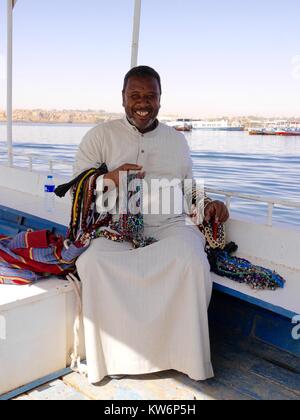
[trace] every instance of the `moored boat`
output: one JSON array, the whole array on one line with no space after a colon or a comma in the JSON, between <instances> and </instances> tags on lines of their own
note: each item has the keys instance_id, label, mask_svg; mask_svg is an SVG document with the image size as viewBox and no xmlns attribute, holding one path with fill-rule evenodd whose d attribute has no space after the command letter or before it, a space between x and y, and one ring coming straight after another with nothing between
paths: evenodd
<instances>
[{"instance_id":1,"label":"moored boat","mask_svg":"<svg viewBox=\"0 0 300 420\"><path fill-rule=\"evenodd\" d=\"M166 124L171 127L172 127L178 131L184 132L188 132L192 131L192 125L189 121L181 120L177 120L173 121L166 121Z\"/></svg>"},{"instance_id":2,"label":"moored boat","mask_svg":"<svg viewBox=\"0 0 300 420\"><path fill-rule=\"evenodd\" d=\"M227 120L214 120L216 121L210 120L195 120L191 121L193 129L201 130L216 131L244 131L244 126L231 123Z\"/></svg>"},{"instance_id":3,"label":"moored boat","mask_svg":"<svg viewBox=\"0 0 300 420\"><path fill-rule=\"evenodd\" d=\"M259 129L253 129L249 131L249 135L257 135L272 136L277 135L277 132L273 130Z\"/></svg>"},{"instance_id":4,"label":"moored boat","mask_svg":"<svg viewBox=\"0 0 300 420\"><path fill-rule=\"evenodd\" d=\"M277 135L282 136L300 136L300 131L294 131L291 130L287 131L279 131L278 130Z\"/></svg>"},{"instance_id":5,"label":"moored boat","mask_svg":"<svg viewBox=\"0 0 300 420\"><path fill-rule=\"evenodd\" d=\"M184 132L188 132L192 131L192 130L191 126L187 125L182 125L178 126L173 127L178 131Z\"/></svg>"},{"instance_id":6,"label":"moored boat","mask_svg":"<svg viewBox=\"0 0 300 420\"><path fill-rule=\"evenodd\" d=\"M300 136L300 131L298 130L289 130L275 129L269 130L271 129L253 129L249 130L249 135L255 135L274 136Z\"/></svg>"}]
</instances>

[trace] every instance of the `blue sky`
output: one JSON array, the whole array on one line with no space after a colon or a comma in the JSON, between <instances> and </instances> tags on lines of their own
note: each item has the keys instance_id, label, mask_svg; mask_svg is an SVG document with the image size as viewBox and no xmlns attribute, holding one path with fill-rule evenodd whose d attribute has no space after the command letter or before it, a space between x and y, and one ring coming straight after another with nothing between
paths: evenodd
<instances>
[{"instance_id":1,"label":"blue sky","mask_svg":"<svg viewBox=\"0 0 300 420\"><path fill-rule=\"evenodd\" d=\"M300 0L143 0L139 63L154 66L161 74L163 84L162 113L175 113L193 117L252 114L265 115L300 115ZM41 0L18 0L14 13L15 30L14 35L14 108L49 108L104 109L108 111L122 111L121 100L122 79L130 65L130 56L133 9L133 0ZM5 83L3 74L5 51L5 0L0 0L0 25L1 87L0 108L5 106Z\"/></svg>"}]
</instances>

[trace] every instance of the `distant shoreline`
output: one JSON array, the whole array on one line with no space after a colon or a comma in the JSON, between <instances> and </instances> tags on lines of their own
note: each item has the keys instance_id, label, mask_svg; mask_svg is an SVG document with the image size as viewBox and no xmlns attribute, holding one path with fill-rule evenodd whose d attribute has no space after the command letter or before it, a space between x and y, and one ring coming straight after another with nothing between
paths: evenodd
<instances>
[{"instance_id":1,"label":"distant shoreline","mask_svg":"<svg viewBox=\"0 0 300 420\"><path fill-rule=\"evenodd\" d=\"M13 111L12 119L14 124L45 124L54 125L58 124L75 125L79 124L88 125L96 125L109 120L120 118L121 113L109 113L100 110L98 111L89 110L85 111L77 110L45 110L39 109L35 110L17 109ZM5 111L0 111L0 123L5 124L7 117Z\"/></svg>"},{"instance_id":2,"label":"distant shoreline","mask_svg":"<svg viewBox=\"0 0 300 420\"><path fill-rule=\"evenodd\" d=\"M72 123L64 122L43 122L25 121L13 121L13 125L38 125L42 126L47 125L68 126L94 126L102 123L103 122L98 122L94 123L90 122L70 122ZM8 123L5 121L0 121L0 125L5 125Z\"/></svg>"}]
</instances>

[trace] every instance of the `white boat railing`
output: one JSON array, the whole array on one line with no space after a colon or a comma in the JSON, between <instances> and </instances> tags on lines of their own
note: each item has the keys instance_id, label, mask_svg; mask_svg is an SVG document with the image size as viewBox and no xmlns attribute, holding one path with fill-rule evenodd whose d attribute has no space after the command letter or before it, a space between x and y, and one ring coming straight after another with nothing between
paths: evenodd
<instances>
[{"instance_id":1,"label":"white boat railing","mask_svg":"<svg viewBox=\"0 0 300 420\"><path fill-rule=\"evenodd\" d=\"M245 200L250 201L259 202L268 205L267 226L273 226L273 214L275 206L287 207L289 208L300 209L300 202L289 200L281 199L277 199L270 197L251 195L241 193L231 192L213 189L207 188L206 187L205 192L226 197L226 204L229 210L231 207L232 198L236 198Z\"/></svg>"},{"instance_id":2,"label":"white boat railing","mask_svg":"<svg viewBox=\"0 0 300 420\"><path fill-rule=\"evenodd\" d=\"M34 170L34 162L37 158L41 160L47 165L47 169L52 173L54 169L54 165L56 164L66 166L68 166L72 168L72 173L74 170L74 162L67 162L64 160L57 159L53 158L50 158L44 155L38 154L34 154L24 153L13 151L13 157L19 157L23 158L28 161L28 167L24 168L27 169L31 172L35 171ZM11 167L15 167L16 166L12 161L12 163ZM4 152L7 153L6 151L0 149L0 152Z\"/></svg>"}]
</instances>

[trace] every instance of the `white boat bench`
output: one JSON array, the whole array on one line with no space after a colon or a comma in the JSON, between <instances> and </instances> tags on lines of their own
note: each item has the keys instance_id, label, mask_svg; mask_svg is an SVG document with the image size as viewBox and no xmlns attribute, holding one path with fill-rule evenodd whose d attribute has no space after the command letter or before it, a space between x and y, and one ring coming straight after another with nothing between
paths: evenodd
<instances>
[{"instance_id":1,"label":"white boat bench","mask_svg":"<svg viewBox=\"0 0 300 420\"><path fill-rule=\"evenodd\" d=\"M231 220L227 225L228 240L237 243L239 247L238 256L248 259L253 263L276 271L286 279L286 284L284 289L277 289L276 291L264 290L252 290L248 285L240 284L228 279L212 274L215 289L229 295L258 306L274 313L291 319L295 316L300 314L300 260L299 256L300 242L300 230L294 227L271 227L250 222L238 220Z\"/></svg>"},{"instance_id":2,"label":"white boat bench","mask_svg":"<svg viewBox=\"0 0 300 420\"><path fill-rule=\"evenodd\" d=\"M266 290L253 290L247 285L237 283L229 279L220 277L213 274L214 288L214 293L210 311L211 329L219 329L220 327L230 335L232 331L261 345L267 344L279 350L292 355L300 362L300 261L299 257L300 241L300 232L296 228L288 227L271 227L250 222L235 220L231 220L228 224L227 230L228 234L228 240L236 242L239 246L238 256L248 259L253 263L277 271L286 281L285 288L274 291Z\"/></svg>"}]
</instances>

